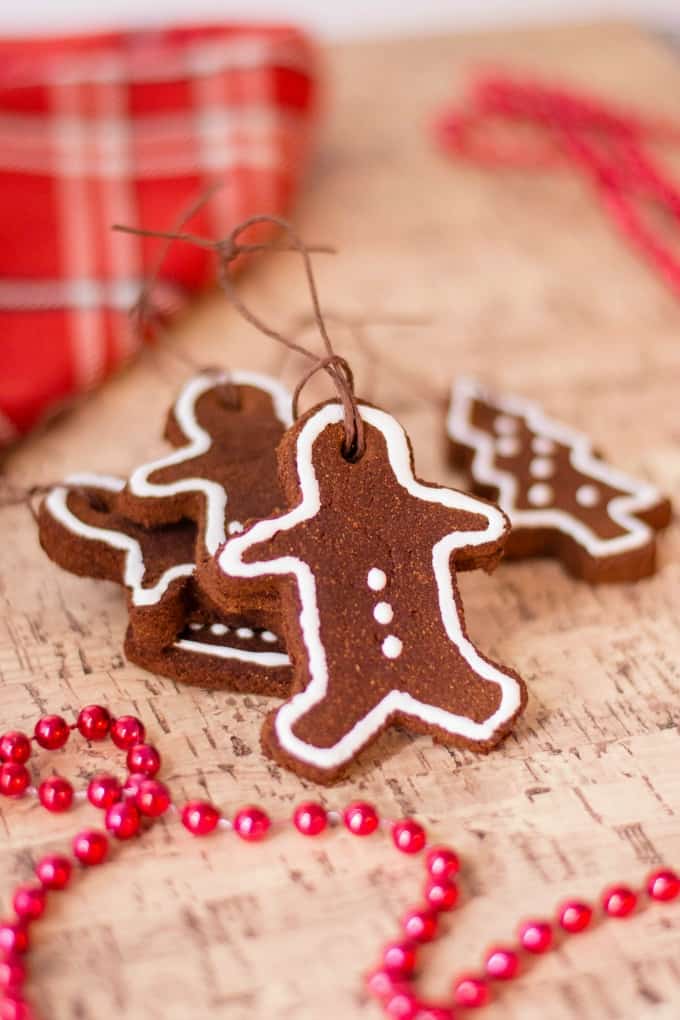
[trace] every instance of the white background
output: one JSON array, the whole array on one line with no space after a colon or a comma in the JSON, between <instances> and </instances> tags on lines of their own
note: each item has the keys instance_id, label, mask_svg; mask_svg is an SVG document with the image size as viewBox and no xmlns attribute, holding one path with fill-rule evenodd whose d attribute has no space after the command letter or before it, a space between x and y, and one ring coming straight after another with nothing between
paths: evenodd
<instances>
[{"instance_id":1,"label":"white background","mask_svg":"<svg viewBox=\"0 0 680 1020\"><path fill-rule=\"evenodd\" d=\"M637 20L653 27L680 30L680 0L0 0L0 34L49 33L62 29L71 31L82 29L189 23L205 20L262 20L295 21L329 40L402 33L422 33L440 30L493 25L592 20L605 17Z\"/></svg>"}]
</instances>

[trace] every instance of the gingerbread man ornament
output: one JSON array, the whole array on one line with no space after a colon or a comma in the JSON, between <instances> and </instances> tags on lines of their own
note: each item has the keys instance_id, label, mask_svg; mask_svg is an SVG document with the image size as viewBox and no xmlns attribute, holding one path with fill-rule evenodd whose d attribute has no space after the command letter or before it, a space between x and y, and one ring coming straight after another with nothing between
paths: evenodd
<instances>
[{"instance_id":1,"label":"gingerbread man ornament","mask_svg":"<svg viewBox=\"0 0 680 1020\"><path fill-rule=\"evenodd\" d=\"M278 448L279 472L289 511L260 521L225 543L216 560L221 575L229 581L268 577L281 596L285 640L293 665L293 696L266 721L262 745L272 757L306 777L328 783L340 777L356 755L392 723L400 723L417 732L427 732L443 742L487 751L503 737L525 705L526 690L519 676L482 655L468 639L454 571L456 564L494 568L510 527L499 508L473 496L417 480L406 433L394 418L375 407L359 404L367 441L362 458L352 463L343 456L343 409L333 400L309 411L289 430Z\"/></svg>"},{"instance_id":2,"label":"gingerbread man ornament","mask_svg":"<svg viewBox=\"0 0 680 1020\"><path fill-rule=\"evenodd\" d=\"M568 426L547 418L536 404L515 397L496 395L474 380L462 378L453 386L447 424L453 460L465 468L476 492L497 500L512 521L512 532L506 546L506 556L518 558L545 554L559 558L574 575L591 582L633 581L653 573L656 561L656 531L670 523L671 504L651 483L633 478L596 456L590 439Z\"/></svg>"}]
</instances>

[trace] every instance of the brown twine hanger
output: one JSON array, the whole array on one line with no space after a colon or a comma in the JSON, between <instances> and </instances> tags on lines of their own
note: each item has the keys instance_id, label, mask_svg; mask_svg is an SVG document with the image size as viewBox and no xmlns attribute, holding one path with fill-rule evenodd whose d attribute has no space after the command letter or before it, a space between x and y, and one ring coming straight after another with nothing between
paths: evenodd
<instances>
[{"instance_id":1,"label":"brown twine hanger","mask_svg":"<svg viewBox=\"0 0 680 1020\"><path fill-rule=\"evenodd\" d=\"M219 284L241 317L260 332L313 362L313 366L296 387L293 398L293 413L297 418L300 393L309 380L319 371L324 370L333 382L343 408L344 437L343 454L349 461L359 460L365 451L365 431L354 390L353 375L346 360L334 351L321 308L310 256L312 252L331 253L335 250L327 246L307 246L287 221L277 216L264 214L250 217L234 227L227 237L215 240L193 233L178 231L160 231L116 225L113 229L144 236L163 238L168 242L177 241L190 243L215 253L218 260L217 276ZM302 259L313 310L313 317L326 351L325 357L320 357L280 331L268 325L247 306L239 295L230 271L231 266L237 259L266 251L297 251ZM250 228L265 223L276 227L285 232L288 239L284 244L276 240L268 242L246 243L239 241L240 236Z\"/></svg>"}]
</instances>

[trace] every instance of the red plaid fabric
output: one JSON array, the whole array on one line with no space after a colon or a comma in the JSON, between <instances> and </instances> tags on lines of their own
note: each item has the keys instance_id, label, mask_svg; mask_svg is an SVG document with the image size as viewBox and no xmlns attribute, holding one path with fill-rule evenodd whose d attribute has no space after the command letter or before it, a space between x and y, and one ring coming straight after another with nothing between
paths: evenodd
<instances>
[{"instance_id":1,"label":"red plaid fabric","mask_svg":"<svg viewBox=\"0 0 680 1020\"><path fill-rule=\"evenodd\" d=\"M190 223L191 230L217 237L251 214L286 212L294 198L309 152L318 89L315 51L305 36L291 28L234 26L29 41L0 41L0 445L18 438L53 408L102 380L133 353L141 341L127 317L158 251L159 242L110 231L114 222L168 230L185 207L216 180L225 183ZM209 254L178 243L169 251L154 298L168 310L178 308L215 273Z\"/></svg>"}]
</instances>

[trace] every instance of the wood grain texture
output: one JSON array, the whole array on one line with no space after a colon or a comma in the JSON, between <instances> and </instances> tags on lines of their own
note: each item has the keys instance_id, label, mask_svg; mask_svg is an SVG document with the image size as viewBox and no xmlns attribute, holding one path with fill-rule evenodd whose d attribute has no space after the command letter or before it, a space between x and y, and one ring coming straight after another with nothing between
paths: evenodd
<instances>
[{"instance_id":1,"label":"wood grain texture","mask_svg":"<svg viewBox=\"0 0 680 1020\"><path fill-rule=\"evenodd\" d=\"M474 965L490 939L509 938L520 915L549 911L565 892L592 897L610 877L638 881L657 861L680 862L680 636L678 632L680 529L675 524L662 539L658 576L638 585L590 589L549 562L502 566L493 577L461 577L471 634L489 655L518 669L528 681L531 703L511 739L488 757L457 753L392 731L336 791L319 791L263 759L257 740L267 701L183 687L127 664L122 653L126 611L119 589L66 575L43 557L29 513L19 508L3 512L0 582L0 727L30 725L40 711L71 712L90 701L140 713L165 757L165 775L177 797L208 794L226 810L257 801L280 818L304 795L338 806L359 795L375 801L386 815L416 812L437 838L456 845L465 858L465 903L426 958L423 989L443 995L456 971ZM427 130L434 111L462 88L469 65L495 63L549 74L659 113L676 114L680 70L662 45L625 26L603 26L337 48L329 53L329 108L317 162L296 219L308 241L335 243L340 254L316 259L323 304L351 326L335 325L336 344L353 361L362 394L395 412L412 434L420 476L456 482L444 463L443 398L449 379L460 370L541 401L549 412L594 435L614 462L680 498L680 427L677 413L680 307L615 234L586 185L568 173L496 174L447 161L432 148ZM161 824L55 905L37 936L33 989L45 1020L160 1020L374 1018L380 1011L362 995L361 976L421 885L421 865L393 852L382 837L362 842L338 832L312 844L286 832L255 848L225 836L195 842L175 824ZM207 298L174 328L168 342L14 454L6 469L12 481L48 482L78 468L120 473L164 449L159 437L165 408L188 370L170 351L189 353L198 363L278 370L293 382L303 367L258 336L217 296ZM491 1020L672 1020L680 1009L680 909L670 906L604 927L539 962L485 1014ZM0 890L5 898L41 851L61 847L91 811L52 819L30 802L0 805ZM244 296L273 322L290 328L309 309L295 257L281 254L262 262L243 282ZM81 779L110 764L110 748L86 750L77 742L58 759L58 770Z\"/></svg>"}]
</instances>

